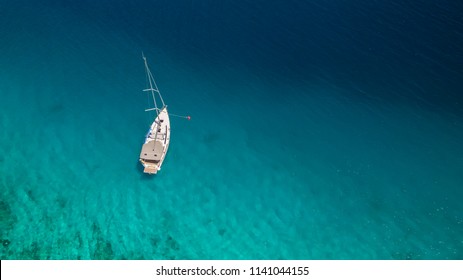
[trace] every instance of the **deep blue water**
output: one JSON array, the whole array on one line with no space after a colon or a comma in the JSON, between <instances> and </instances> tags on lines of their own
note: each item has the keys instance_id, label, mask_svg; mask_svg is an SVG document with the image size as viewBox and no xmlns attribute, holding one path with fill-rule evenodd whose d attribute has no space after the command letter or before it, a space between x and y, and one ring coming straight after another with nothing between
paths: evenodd
<instances>
[{"instance_id":1,"label":"deep blue water","mask_svg":"<svg viewBox=\"0 0 463 280\"><path fill-rule=\"evenodd\" d=\"M39 1L4 1L0 1L0 252L2 259L463 259L463 109L463 3L459 1L227 1ZM145 176L138 161L139 151L153 116L144 112L147 101L141 51L145 53L171 113L192 115L192 121L172 118L172 139L164 166L157 176Z\"/></svg>"}]
</instances>

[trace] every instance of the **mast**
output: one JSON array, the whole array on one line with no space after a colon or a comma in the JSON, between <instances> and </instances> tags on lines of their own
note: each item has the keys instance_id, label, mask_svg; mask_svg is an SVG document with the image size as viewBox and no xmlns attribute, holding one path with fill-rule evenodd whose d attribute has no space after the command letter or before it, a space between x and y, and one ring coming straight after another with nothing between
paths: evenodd
<instances>
[{"instance_id":1,"label":"mast","mask_svg":"<svg viewBox=\"0 0 463 280\"><path fill-rule=\"evenodd\" d=\"M155 94L156 92L159 97L162 103L162 108L164 108L165 104L159 90L152 74L147 63L146 57L145 57L143 53L142 52L143 61L144 59L145 68L149 83L149 88L147 89L142 90L145 91L150 91L154 102L154 108L150 108L145 110L145 111L149 111L156 110L156 113L159 114L159 109L157 105Z\"/></svg>"}]
</instances>

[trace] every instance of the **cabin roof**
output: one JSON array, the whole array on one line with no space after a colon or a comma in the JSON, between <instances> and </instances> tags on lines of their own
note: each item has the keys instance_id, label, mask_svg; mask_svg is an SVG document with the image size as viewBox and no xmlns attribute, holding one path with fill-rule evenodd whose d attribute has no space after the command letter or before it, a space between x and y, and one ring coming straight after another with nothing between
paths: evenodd
<instances>
[{"instance_id":1,"label":"cabin roof","mask_svg":"<svg viewBox=\"0 0 463 280\"><path fill-rule=\"evenodd\" d=\"M158 141L151 141L147 143L145 143L142 147L142 149L140 155L140 159L150 160L154 160L156 161L161 160L162 155L164 148L162 142Z\"/></svg>"}]
</instances>

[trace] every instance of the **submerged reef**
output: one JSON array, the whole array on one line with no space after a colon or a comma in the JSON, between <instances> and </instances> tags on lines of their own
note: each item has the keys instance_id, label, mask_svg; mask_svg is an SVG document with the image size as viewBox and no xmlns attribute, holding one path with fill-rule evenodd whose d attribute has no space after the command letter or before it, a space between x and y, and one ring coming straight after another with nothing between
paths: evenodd
<instances>
[{"instance_id":1,"label":"submerged reef","mask_svg":"<svg viewBox=\"0 0 463 280\"><path fill-rule=\"evenodd\" d=\"M110 260L114 259L114 252L111 243L103 238L103 235L100 227L94 222L92 226L93 237L94 245L93 251L91 253L91 259L98 260Z\"/></svg>"}]
</instances>

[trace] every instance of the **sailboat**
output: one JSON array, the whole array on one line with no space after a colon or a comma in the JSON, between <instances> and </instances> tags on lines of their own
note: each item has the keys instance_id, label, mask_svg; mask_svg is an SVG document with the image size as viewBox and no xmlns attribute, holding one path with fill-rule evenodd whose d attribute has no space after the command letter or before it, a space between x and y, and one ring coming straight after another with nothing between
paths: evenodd
<instances>
[{"instance_id":1,"label":"sailboat","mask_svg":"<svg viewBox=\"0 0 463 280\"><path fill-rule=\"evenodd\" d=\"M150 70L145 56L142 55L144 62L145 69L148 81L148 88L142 91L150 93L153 100L154 107L146 109L145 111L155 111L156 116L147 133L141 150L139 159L144 168L144 173L151 174L155 174L160 170L168 149L170 140L170 120L168 111L161 94ZM159 108L156 99L158 98L161 102L161 107Z\"/></svg>"}]
</instances>

